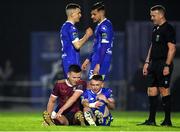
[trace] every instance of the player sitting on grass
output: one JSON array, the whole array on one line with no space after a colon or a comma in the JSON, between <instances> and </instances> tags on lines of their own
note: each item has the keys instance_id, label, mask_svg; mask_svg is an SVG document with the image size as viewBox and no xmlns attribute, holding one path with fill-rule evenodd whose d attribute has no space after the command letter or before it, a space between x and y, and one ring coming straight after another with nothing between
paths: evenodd
<instances>
[{"instance_id":1,"label":"player sitting on grass","mask_svg":"<svg viewBox=\"0 0 180 132\"><path fill-rule=\"evenodd\" d=\"M77 65L72 65L69 67L68 78L63 80L59 80L55 85L54 89L53 89L51 94L49 100L47 107L47 111L43 111L45 112L43 114L44 122L43 124L48 125L76 125L80 124L81 125L85 125L83 113L82 114L80 103L80 97L86 87L86 82L81 80L80 81L81 73L81 68ZM59 103L58 106L55 111L53 111L55 103L57 99L59 99Z\"/></svg>"},{"instance_id":2,"label":"player sitting on grass","mask_svg":"<svg viewBox=\"0 0 180 132\"><path fill-rule=\"evenodd\" d=\"M111 123L113 119L109 109L114 109L115 107L115 102L112 96L112 90L109 88L104 88L103 85L104 87L103 79L101 75L95 75L91 78L90 83L91 89L86 89L82 96L82 102L84 109L83 108L84 114L84 116L89 125L95 125L93 126L99 125L106 126L110 126Z\"/></svg>"}]
</instances>

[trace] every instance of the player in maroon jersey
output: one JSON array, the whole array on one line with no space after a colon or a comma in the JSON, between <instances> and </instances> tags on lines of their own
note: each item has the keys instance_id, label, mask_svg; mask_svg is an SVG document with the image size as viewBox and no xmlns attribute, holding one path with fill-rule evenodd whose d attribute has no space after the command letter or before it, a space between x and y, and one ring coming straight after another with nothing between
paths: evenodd
<instances>
[{"instance_id":1,"label":"player in maroon jersey","mask_svg":"<svg viewBox=\"0 0 180 132\"><path fill-rule=\"evenodd\" d=\"M43 114L44 120L45 121L47 125L75 125L79 124L81 125L85 125L84 121L84 117L81 111L80 98L81 95L84 91L86 87L86 82L82 80L81 79L81 68L77 65L72 65L69 67L68 78L66 79L57 81L51 94L49 100L47 107L47 112L46 110ZM57 99L59 99L59 103L58 106L55 111L53 111Z\"/></svg>"}]
</instances>

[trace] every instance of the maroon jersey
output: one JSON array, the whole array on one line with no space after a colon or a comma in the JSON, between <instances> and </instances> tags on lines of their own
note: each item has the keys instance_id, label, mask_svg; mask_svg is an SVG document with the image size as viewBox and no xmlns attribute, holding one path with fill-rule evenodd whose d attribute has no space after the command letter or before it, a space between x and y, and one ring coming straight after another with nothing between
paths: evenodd
<instances>
[{"instance_id":1,"label":"maroon jersey","mask_svg":"<svg viewBox=\"0 0 180 132\"><path fill-rule=\"evenodd\" d=\"M52 94L57 97L59 98L59 103L58 107L61 108L66 102L74 93L76 91L82 92L83 93L86 88L86 82L82 80L78 81L77 85L76 86L72 86L67 80L62 80L58 81L55 85L54 90L53 88L52 93ZM63 112L63 113L72 112L76 112L80 110L80 97L72 106Z\"/></svg>"}]
</instances>

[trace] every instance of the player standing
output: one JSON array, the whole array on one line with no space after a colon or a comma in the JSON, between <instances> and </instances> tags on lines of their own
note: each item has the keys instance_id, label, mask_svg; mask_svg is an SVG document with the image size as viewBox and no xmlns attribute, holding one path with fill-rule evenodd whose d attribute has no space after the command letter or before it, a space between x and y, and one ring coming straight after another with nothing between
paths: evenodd
<instances>
[{"instance_id":1,"label":"player standing","mask_svg":"<svg viewBox=\"0 0 180 132\"><path fill-rule=\"evenodd\" d=\"M95 33L94 31L95 37L93 46L93 50L92 52L82 65L82 69L85 70L86 70L89 63L91 63L88 77L89 79L95 74L99 74L103 76L103 79L109 73L111 60L112 54L113 40L113 36L114 36L112 24L105 16L105 7L103 3L99 2L93 5L91 12L91 18L92 18L94 23L98 23L95 29Z\"/></svg>"},{"instance_id":2,"label":"player standing","mask_svg":"<svg viewBox=\"0 0 180 132\"><path fill-rule=\"evenodd\" d=\"M93 32L91 28L88 28L86 31L85 35L80 39L79 38L78 31L76 27L75 28L75 23L79 22L81 17L81 7L77 4L71 3L67 5L66 8L67 21L65 22L61 28L60 32L60 36L62 47L62 65L64 73L65 78L67 77L68 69L70 65L75 64L80 66L80 48L83 46L90 36L92 36Z\"/></svg>"},{"instance_id":3,"label":"player standing","mask_svg":"<svg viewBox=\"0 0 180 132\"><path fill-rule=\"evenodd\" d=\"M158 94L160 93L161 96L163 109L164 109L165 117L162 123L160 124L163 126L172 126L170 111L171 113L171 98L169 84L170 86L170 80L173 69L173 60L175 55L176 47L175 43L176 45L175 31L173 27L167 21L165 17L166 10L165 9L162 5L155 5L157 6L153 6L150 10L151 19L153 22L154 26L152 34L152 40L146 60L146 61L143 68L143 75L147 76L148 86L147 92L149 97L149 118L143 123L139 125L156 125L155 117L156 115L156 111L158 103Z\"/></svg>"}]
</instances>

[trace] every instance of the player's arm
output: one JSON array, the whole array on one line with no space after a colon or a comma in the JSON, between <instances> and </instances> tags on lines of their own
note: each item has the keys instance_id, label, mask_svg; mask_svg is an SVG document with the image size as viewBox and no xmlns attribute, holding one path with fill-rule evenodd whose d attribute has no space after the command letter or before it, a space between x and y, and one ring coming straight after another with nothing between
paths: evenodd
<instances>
[{"instance_id":1,"label":"player's arm","mask_svg":"<svg viewBox=\"0 0 180 132\"><path fill-rule=\"evenodd\" d=\"M81 103L83 106L84 107L89 107L89 103L88 99L82 99Z\"/></svg>"},{"instance_id":2,"label":"player's arm","mask_svg":"<svg viewBox=\"0 0 180 132\"><path fill-rule=\"evenodd\" d=\"M163 72L163 75L168 75L170 71L169 70L169 66L172 62L174 58L176 50L176 45L170 42L168 42L168 50L166 62Z\"/></svg>"},{"instance_id":3,"label":"player's arm","mask_svg":"<svg viewBox=\"0 0 180 132\"><path fill-rule=\"evenodd\" d=\"M143 69L143 75L145 75L145 77L148 73L148 68L150 61L150 57L152 46L152 44L151 44L147 55L145 63Z\"/></svg>"},{"instance_id":4,"label":"player's arm","mask_svg":"<svg viewBox=\"0 0 180 132\"><path fill-rule=\"evenodd\" d=\"M82 70L86 70L88 65L91 63L93 54L94 54L94 50L93 49L88 57L83 63L81 67Z\"/></svg>"},{"instance_id":5,"label":"player's arm","mask_svg":"<svg viewBox=\"0 0 180 132\"><path fill-rule=\"evenodd\" d=\"M101 30L101 38L100 47L98 51L98 55L99 57L97 61L97 63L95 67L93 72L94 74L98 74L100 69L100 67L101 65L104 60L105 55L107 51L109 43L110 43L109 38L110 40L110 34L109 30L107 26L102 26L100 30Z\"/></svg>"},{"instance_id":6,"label":"player's arm","mask_svg":"<svg viewBox=\"0 0 180 132\"><path fill-rule=\"evenodd\" d=\"M59 110L57 114L60 115L67 109L73 105L77 100L79 97L80 99L80 97L83 92L83 91L78 90L74 92L74 93L67 101Z\"/></svg>"},{"instance_id":7,"label":"player's arm","mask_svg":"<svg viewBox=\"0 0 180 132\"><path fill-rule=\"evenodd\" d=\"M98 108L103 105L103 103L99 101L97 101L93 103L89 103L88 99L83 99L81 102L84 108L85 107L94 108Z\"/></svg>"},{"instance_id":8,"label":"player's arm","mask_svg":"<svg viewBox=\"0 0 180 132\"><path fill-rule=\"evenodd\" d=\"M108 98L106 104L107 102L107 107L110 109L114 109L115 107L115 100L112 98Z\"/></svg>"},{"instance_id":9,"label":"player's arm","mask_svg":"<svg viewBox=\"0 0 180 132\"><path fill-rule=\"evenodd\" d=\"M175 35L176 37L175 33L175 29L174 31L173 27L170 27L166 30L169 30L165 33L167 41L168 43L167 42L168 49L167 58L165 63L166 63L163 70L163 75L168 75L170 71L169 70L169 66L172 62L174 58L176 50L176 40Z\"/></svg>"},{"instance_id":10,"label":"player's arm","mask_svg":"<svg viewBox=\"0 0 180 132\"><path fill-rule=\"evenodd\" d=\"M150 57L152 46L152 44L151 44L149 49L148 52L145 63L149 64L150 62Z\"/></svg>"},{"instance_id":11,"label":"player's arm","mask_svg":"<svg viewBox=\"0 0 180 132\"><path fill-rule=\"evenodd\" d=\"M90 61L88 58L83 62L83 63L81 67L82 70L86 70L88 65L89 65Z\"/></svg>"},{"instance_id":12,"label":"player's arm","mask_svg":"<svg viewBox=\"0 0 180 132\"><path fill-rule=\"evenodd\" d=\"M168 52L167 57L166 64L170 65L172 62L174 58L176 50L176 45L174 43L168 42Z\"/></svg>"},{"instance_id":13,"label":"player's arm","mask_svg":"<svg viewBox=\"0 0 180 132\"><path fill-rule=\"evenodd\" d=\"M57 97L58 96L54 96L52 93L51 95L48 102L47 108L47 112L50 114L51 114L54 108Z\"/></svg>"},{"instance_id":14,"label":"player's arm","mask_svg":"<svg viewBox=\"0 0 180 132\"><path fill-rule=\"evenodd\" d=\"M85 34L82 38L78 40L73 42L74 47L79 50L89 38L90 37L92 36L93 32L93 30L89 27L90 28L86 29L86 33Z\"/></svg>"},{"instance_id":15,"label":"player's arm","mask_svg":"<svg viewBox=\"0 0 180 132\"><path fill-rule=\"evenodd\" d=\"M115 101L112 97L112 95L113 97L112 92L108 93L107 92L105 96L105 94L100 94L97 96L98 100L99 100L101 101L99 102L104 101L105 104L106 102L107 107L110 109L114 109L115 107ZM110 88L109 91L111 91ZM106 98L106 96L107 96L107 97Z\"/></svg>"}]
</instances>

